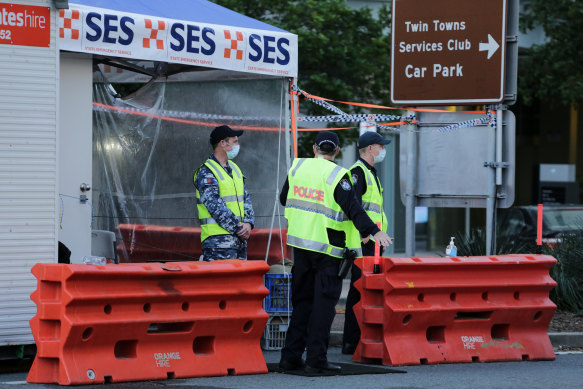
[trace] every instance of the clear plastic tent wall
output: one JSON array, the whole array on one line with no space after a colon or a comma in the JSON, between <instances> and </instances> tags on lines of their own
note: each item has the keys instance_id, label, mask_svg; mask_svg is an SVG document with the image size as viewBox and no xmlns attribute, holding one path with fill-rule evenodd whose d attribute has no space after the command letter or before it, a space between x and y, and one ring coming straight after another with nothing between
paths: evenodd
<instances>
[{"instance_id":1,"label":"clear plastic tent wall","mask_svg":"<svg viewBox=\"0 0 583 389\"><path fill-rule=\"evenodd\" d=\"M246 131L240 138L241 151L235 161L243 171L254 208L256 229L270 229L274 220L277 229L282 210L276 202L287 171L286 165L285 116L289 114L286 103L288 80L283 78L182 82L153 82L145 85L128 99L113 98L112 89L101 72L96 78L104 81L94 83L93 148L93 198L94 212L93 229L116 231L118 256L121 262L143 262L168 259L179 260L199 260L200 236L196 234L198 222L193 174L212 153L209 137L214 127L224 124Z\"/></svg>"}]
</instances>

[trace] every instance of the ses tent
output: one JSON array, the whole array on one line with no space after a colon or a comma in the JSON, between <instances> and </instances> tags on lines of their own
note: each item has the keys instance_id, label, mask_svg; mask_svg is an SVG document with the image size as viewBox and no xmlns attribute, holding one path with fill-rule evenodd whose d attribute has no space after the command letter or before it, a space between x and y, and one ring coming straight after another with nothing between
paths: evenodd
<instances>
[{"instance_id":1,"label":"ses tent","mask_svg":"<svg viewBox=\"0 0 583 389\"><path fill-rule=\"evenodd\" d=\"M36 281L29 271L35 263L57 263L59 241L69 250L71 263L79 263L92 252L92 230L115 231L121 260L130 260L135 252L153 251L149 260L162 260L176 254L183 260L194 260L193 252L179 253L180 245L158 247L138 232L154 224L161 231L199 228L194 197L193 174L212 152L208 139L211 129L222 124L245 130L237 162L246 176L255 211L255 228L271 228L274 213L280 211L275 201L291 156L288 126L290 80L297 76L297 36L203 0L143 1L81 0L23 0L0 4L2 23L0 27L0 267L0 347L34 343L27 321L35 314L35 307L29 297L36 287ZM130 82L135 92L125 96L115 87Z\"/></svg>"}]
</instances>

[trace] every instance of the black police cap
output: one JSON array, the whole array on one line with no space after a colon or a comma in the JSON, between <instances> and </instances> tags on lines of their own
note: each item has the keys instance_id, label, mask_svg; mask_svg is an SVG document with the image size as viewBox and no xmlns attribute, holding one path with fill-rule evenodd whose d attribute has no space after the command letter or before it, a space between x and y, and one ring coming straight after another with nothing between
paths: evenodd
<instances>
[{"instance_id":1,"label":"black police cap","mask_svg":"<svg viewBox=\"0 0 583 389\"><path fill-rule=\"evenodd\" d=\"M336 133L329 131L322 131L317 134L315 141L315 145L322 150L326 152L329 152L334 150L338 147L339 143L339 139Z\"/></svg>"},{"instance_id":2,"label":"black police cap","mask_svg":"<svg viewBox=\"0 0 583 389\"><path fill-rule=\"evenodd\" d=\"M214 145L226 138L230 137L241 136L244 131L242 130L234 130L226 125L220 125L222 126L215 127L213 131L211 132L210 137L210 145Z\"/></svg>"},{"instance_id":3,"label":"black police cap","mask_svg":"<svg viewBox=\"0 0 583 389\"><path fill-rule=\"evenodd\" d=\"M363 148L373 144L386 145L390 143L392 140L384 138L377 133L373 131L367 131L360 136L357 143L357 148Z\"/></svg>"}]
</instances>

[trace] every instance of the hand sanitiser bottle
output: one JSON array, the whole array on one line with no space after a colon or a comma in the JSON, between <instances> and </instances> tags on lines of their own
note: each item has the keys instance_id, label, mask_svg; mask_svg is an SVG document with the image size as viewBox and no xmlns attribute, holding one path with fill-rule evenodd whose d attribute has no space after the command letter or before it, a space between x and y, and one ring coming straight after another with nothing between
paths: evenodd
<instances>
[{"instance_id":1,"label":"hand sanitiser bottle","mask_svg":"<svg viewBox=\"0 0 583 389\"><path fill-rule=\"evenodd\" d=\"M457 248L454 244L454 237L451 237L451 239L448 246L446 248L445 255L448 256L453 257L457 256Z\"/></svg>"},{"instance_id":2,"label":"hand sanitiser bottle","mask_svg":"<svg viewBox=\"0 0 583 389\"><path fill-rule=\"evenodd\" d=\"M105 257L95 256L84 256L82 260L84 264L99 265L106 265L107 262Z\"/></svg>"}]
</instances>

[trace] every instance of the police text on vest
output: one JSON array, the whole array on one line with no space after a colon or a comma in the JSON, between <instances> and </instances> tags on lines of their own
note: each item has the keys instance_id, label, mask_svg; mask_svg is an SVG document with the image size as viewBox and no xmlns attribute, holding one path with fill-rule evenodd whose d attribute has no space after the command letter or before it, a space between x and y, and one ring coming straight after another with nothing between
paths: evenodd
<instances>
[{"instance_id":1,"label":"police text on vest","mask_svg":"<svg viewBox=\"0 0 583 389\"><path fill-rule=\"evenodd\" d=\"M294 195L308 199L310 199L320 201L324 201L324 191L320 190L317 190L313 188L306 188L308 187L294 185Z\"/></svg>"}]
</instances>

